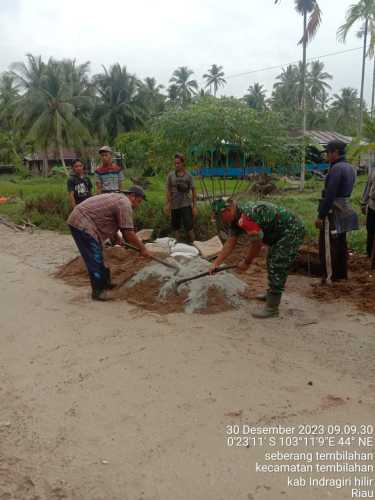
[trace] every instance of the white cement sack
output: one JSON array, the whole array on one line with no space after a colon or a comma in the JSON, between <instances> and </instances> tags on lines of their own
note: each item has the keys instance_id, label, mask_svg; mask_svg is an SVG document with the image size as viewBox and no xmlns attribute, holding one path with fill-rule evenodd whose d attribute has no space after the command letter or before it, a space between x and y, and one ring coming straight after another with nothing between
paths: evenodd
<instances>
[{"instance_id":1,"label":"white cement sack","mask_svg":"<svg viewBox=\"0 0 375 500\"><path fill-rule=\"evenodd\" d=\"M199 255L199 251L194 246L181 243L176 243L172 248L172 253L180 253L193 256L197 256Z\"/></svg>"},{"instance_id":2,"label":"white cement sack","mask_svg":"<svg viewBox=\"0 0 375 500\"><path fill-rule=\"evenodd\" d=\"M146 243L145 248L153 255L159 257L167 257L170 255L170 251L168 247L164 246L161 245L155 242L151 243Z\"/></svg>"},{"instance_id":3,"label":"white cement sack","mask_svg":"<svg viewBox=\"0 0 375 500\"><path fill-rule=\"evenodd\" d=\"M177 252L172 252L171 257L179 259L177 260L183 259L181 260L186 259L188 260L196 257L196 255L189 254L187 253Z\"/></svg>"},{"instance_id":4,"label":"white cement sack","mask_svg":"<svg viewBox=\"0 0 375 500\"><path fill-rule=\"evenodd\" d=\"M137 237L142 241L148 241L152 239L153 231L153 229L142 229L136 233Z\"/></svg>"},{"instance_id":5,"label":"white cement sack","mask_svg":"<svg viewBox=\"0 0 375 500\"><path fill-rule=\"evenodd\" d=\"M194 241L194 245L200 252L202 257L208 259L213 257L217 255L223 249L223 245L219 237L216 236L206 241Z\"/></svg>"},{"instance_id":6,"label":"white cement sack","mask_svg":"<svg viewBox=\"0 0 375 500\"><path fill-rule=\"evenodd\" d=\"M156 239L154 243L158 244L159 245L169 251L171 251L172 247L176 244L176 240L173 238L167 237L163 237L165 238L160 238Z\"/></svg>"}]
</instances>

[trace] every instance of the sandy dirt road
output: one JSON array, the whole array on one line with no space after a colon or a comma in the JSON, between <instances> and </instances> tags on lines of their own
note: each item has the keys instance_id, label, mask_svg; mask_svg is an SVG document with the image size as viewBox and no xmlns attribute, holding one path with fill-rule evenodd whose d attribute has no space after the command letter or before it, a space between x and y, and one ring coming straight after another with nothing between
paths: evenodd
<instances>
[{"instance_id":1,"label":"sandy dirt road","mask_svg":"<svg viewBox=\"0 0 375 500\"><path fill-rule=\"evenodd\" d=\"M265 449L260 447L228 447L226 425L293 426L304 423L329 424L375 424L375 316L358 312L344 303L323 304L304 298L302 293L286 293L281 319L263 322L251 320L251 303L242 309L209 316L176 314L160 316L124 303L92 303L85 289L73 288L50 276L55 267L77 254L70 237L47 232L17 233L0 225L0 500L187 500L346 499L352 497L351 490L294 488L287 485L288 474L268 474L255 471L256 463L265 463ZM294 278L302 288L310 286L306 278Z\"/></svg>"}]
</instances>

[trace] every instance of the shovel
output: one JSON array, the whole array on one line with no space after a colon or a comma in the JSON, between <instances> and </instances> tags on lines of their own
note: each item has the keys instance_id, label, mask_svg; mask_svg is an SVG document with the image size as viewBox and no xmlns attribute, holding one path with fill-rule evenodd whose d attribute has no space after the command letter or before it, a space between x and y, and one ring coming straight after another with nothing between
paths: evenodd
<instances>
[{"instance_id":1,"label":"shovel","mask_svg":"<svg viewBox=\"0 0 375 500\"><path fill-rule=\"evenodd\" d=\"M208 271L195 275L191 277L180 279L175 282L176 289L181 285L188 282L204 277L208 276L212 274L216 274L220 272L225 271L232 269L234 269L238 267L237 265L228 265L230 266L225 266L217 268L213 273L208 272Z\"/></svg>"},{"instance_id":2,"label":"shovel","mask_svg":"<svg viewBox=\"0 0 375 500\"><path fill-rule=\"evenodd\" d=\"M163 265L169 268L174 270L176 275L178 273L180 269L178 266L165 261L154 256L151 256L150 259ZM139 252L141 251L136 247L125 242L121 244L126 248Z\"/></svg>"}]
</instances>

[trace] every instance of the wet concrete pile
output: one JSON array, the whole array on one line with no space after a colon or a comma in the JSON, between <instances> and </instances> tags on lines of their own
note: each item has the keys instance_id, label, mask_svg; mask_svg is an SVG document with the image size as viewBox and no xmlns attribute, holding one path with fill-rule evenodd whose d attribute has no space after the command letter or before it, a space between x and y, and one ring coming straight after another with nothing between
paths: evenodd
<instances>
[{"instance_id":1,"label":"wet concrete pile","mask_svg":"<svg viewBox=\"0 0 375 500\"><path fill-rule=\"evenodd\" d=\"M110 293L114 300L124 300L150 310L162 313L183 312L192 313L196 312L209 314L237 308L244 303L248 295L248 284L234 274L225 271L214 276L209 276L177 286L177 280L193 276L208 270L210 263L199 257L188 259L182 258L169 260L177 265L179 269L177 273L161 264L151 262L138 256L134 252L118 247L104 249L106 265L110 268L113 282L119 286ZM83 260L77 257L60 268L56 274L57 277L74 286L89 286L89 280Z\"/></svg>"},{"instance_id":2,"label":"wet concrete pile","mask_svg":"<svg viewBox=\"0 0 375 500\"><path fill-rule=\"evenodd\" d=\"M237 308L250 299L254 299L257 293L267 290L266 249L253 264L248 272L244 274L231 271L193 281L186 285L176 288L176 280L192 276L208 269L209 262L199 257L178 262L180 269L176 276L172 270L139 257L135 252L118 247L113 247L104 250L106 265L111 269L112 279L119 287L112 292L114 300L123 300L149 310L161 313L194 312L211 314ZM297 293L325 302L340 301L346 302L366 312L375 312L375 272L371 271L369 259L362 255L353 253L349 257L349 281L323 286L317 281L294 279L292 275L288 281L287 291ZM321 276L318 252L315 244L303 246L291 273L313 277ZM85 266L81 258L77 257L60 268L55 276L74 286L89 286L89 280ZM236 264L244 257L248 245L244 242L237 247L232 255L227 259L226 264Z\"/></svg>"}]
</instances>

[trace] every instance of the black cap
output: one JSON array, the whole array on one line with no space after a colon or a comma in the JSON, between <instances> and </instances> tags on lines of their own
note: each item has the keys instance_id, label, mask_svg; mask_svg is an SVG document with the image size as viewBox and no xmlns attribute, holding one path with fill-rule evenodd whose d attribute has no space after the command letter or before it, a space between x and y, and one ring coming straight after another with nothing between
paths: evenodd
<instances>
[{"instance_id":1,"label":"black cap","mask_svg":"<svg viewBox=\"0 0 375 500\"><path fill-rule=\"evenodd\" d=\"M122 191L126 194L133 194L138 197L143 198L144 200L148 199L146 197L146 195L142 187L135 185L133 185L128 189L124 191Z\"/></svg>"},{"instance_id":2,"label":"black cap","mask_svg":"<svg viewBox=\"0 0 375 500\"><path fill-rule=\"evenodd\" d=\"M338 141L331 141L326 145L325 150L327 152L333 152L337 151L341 157L342 156L345 155L346 144L344 142Z\"/></svg>"}]
</instances>

